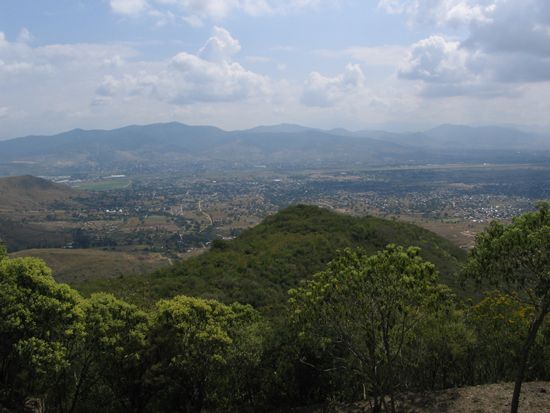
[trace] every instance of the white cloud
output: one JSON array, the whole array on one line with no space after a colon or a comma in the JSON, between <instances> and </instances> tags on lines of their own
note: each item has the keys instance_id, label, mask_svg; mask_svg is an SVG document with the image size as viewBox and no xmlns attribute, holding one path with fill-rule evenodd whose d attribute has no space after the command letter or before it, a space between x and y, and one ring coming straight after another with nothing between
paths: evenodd
<instances>
[{"instance_id":1,"label":"white cloud","mask_svg":"<svg viewBox=\"0 0 550 413\"><path fill-rule=\"evenodd\" d=\"M421 0L379 0L379 6L389 12L406 14L416 24L434 24L440 27L459 27L466 33L460 40L441 35L429 37L411 46L407 62L401 67L400 77L423 82L424 86L422 93L428 96L468 95L479 96L517 96L520 84L525 83L550 81L550 3L546 0Z\"/></svg>"},{"instance_id":2,"label":"white cloud","mask_svg":"<svg viewBox=\"0 0 550 413\"><path fill-rule=\"evenodd\" d=\"M97 95L101 97L104 104L106 97L147 96L178 105L186 105L198 102L216 102L237 101L269 94L270 82L268 78L247 70L237 62L233 61L233 57L240 49L239 43L227 30L215 26L212 36L196 54L181 52L168 61L159 63L153 66L142 66L141 70L125 74L117 78L110 75L105 76L96 90Z\"/></svg>"},{"instance_id":3,"label":"white cloud","mask_svg":"<svg viewBox=\"0 0 550 413\"><path fill-rule=\"evenodd\" d=\"M21 36L14 41L8 40L4 34L0 32L0 107L7 107L11 109L3 113L1 130L24 130L32 125L39 125L47 129L53 127L60 128L71 125L70 120L74 122L78 113L84 113L89 110L89 102L103 76L109 72L118 70L115 64L135 55L135 51L125 44L53 44L35 47L30 43L22 41Z\"/></svg>"},{"instance_id":4,"label":"white cloud","mask_svg":"<svg viewBox=\"0 0 550 413\"><path fill-rule=\"evenodd\" d=\"M33 47L27 42L33 37L24 29L13 43L8 41L4 34L0 32L0 74L9 74L12 82L18 80L18 75L33 74L39 74L46 75L63 72L80 65L84 65L90 68L100 66L109 61L114 62L133 55L134 51L127 46L116 44L107 45L89 44L55 44L37 47Z\"/></svg>"},{"instance_id":5,"label":"white cloud","mask_svg":"<svg viewBox=\"0 0 550 413\"><path fill-rule=\"evenodd\" d=\"M460 42L448 40L440 36L433 36L418 42L412 46L406 64L401 68L399 73L402 77L410 79L436 83L460 83L466 81L472 80L473 75L467 67L468 53L460 48Z\"/></svg>"},{"instance_id":6,"label":"white cloud","mask_svg":"<svg viewBox=\"0 0 550 413\"><path fill-rule=\"evenodd\" d=\"M468 33L463 40L462 45L473 50L481 50L489 53L514 52L550 56L550 2L546 0L379 0L379 7L391 13L401 13L406 15L413 21L419 23L430 23L440 26L458 25L466 29Z\"/></svg>"},{"instance_id":7,"label":"white cloud","mask_svg":"<svg viewBox=\"0 0 550 413\"><path fill-rule=\"evenodd\" d=\"M379 7L389 13L407 15L411 24L421 24L430 23L438 25L444 25L449 24L453 25L462 24L467 24L475 22L485 22L491 20L491 15L495 8L495 3L499 0L392 0L379 0Z\"/></svg>"},{"instance_id":8,"label":"white cloud","mask_svg":"<svg viewBox=\"0 0 550 413\"><path fill-rule=\"evenodd\" d=\"M136 15L148 9L148 4L146 0L110 0L110 4L111 10L115 13L125 15Z\"/></svg>"},{"instance_id":9,"label":"white cloud","mask_svg":"<svg viewBox=\"0 0 550 413\"><path fill-rule=\"evenodd\" d=\"M354 95L363 90L365 79L362 69L358 64L348 64L343 73L332 77L326 77L317 72L312 72L309 76L305 83L301 99L302 103L307 106L320 107L328 107L332 106L342 99L352 99Z\"/></svg>"},{"instance_id":10,"label":"white cloud","mask_svg":"<svg viewBox=\"0 0 550 413\"><path fill-rule=\"evenodd\" d=\"M182 52L173 58L172 66L175 70L167 72L166 80L170 80L163 90L162 95L169 98L171 102L179 104L187 104L198 101L234 101L267 94L269 90L269 80L265 77L245 69L238 63L224 60L220 61L213 61L205 60L197 56ZM172 88L170 84L176 84L177 88Z\"/></svg>"},{"instance_id":11,"label":"white cloud","mask_svg":"<svg viewBox=\"0 0 550 413\"><path fill-rule=\"evenodd\" d=\"M203 47L199 50L198 55L202 59L214 62L228 61L234 55L240 51L241 47L238 40L234 39L226 29L219 27L214 27L213 34L207 41Z\"/></svg>"}]
</instances>

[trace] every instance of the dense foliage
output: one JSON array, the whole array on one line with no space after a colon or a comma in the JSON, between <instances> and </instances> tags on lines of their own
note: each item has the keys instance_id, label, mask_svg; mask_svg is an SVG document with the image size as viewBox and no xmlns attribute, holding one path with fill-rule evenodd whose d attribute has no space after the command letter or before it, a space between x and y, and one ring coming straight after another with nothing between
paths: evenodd
<instances>
[{"instance_id":1,"label":"dense foliage","mask_svg":"<svg viewBox=\"0 0 550 413\"><path fill-rule=\"evenodd\" d=\"M429 306L438 301L437 274L433 265L422 260L418 255L419 250L411 247L405 251L402 247L390 246L373 256L349 250L329 264L326 270L319 273L298 290L291 290L291 302L295 316L304 329L303 334L324 352L332 354L331 366L349 371L365 387L365 391L374 396L374 410L379 411L388 395L390 408L395 411L394 393L397 389L400 373L410 361L404 357L406 347L419 338L418 327L430 312Z\"/></svg>"},{"instance_id":2,"label":"dense foliage","mask_svg":"<svg viewBox=\"0 0 550 413\"><path fill-rule=\"evenodd\" d=\"M401 394L515 379L525 343L541 310L539 301L527 302L524 297L545 297L542 286L530 293L522 287L532 284L504 282L508 289L490 292L473 304L442 284L436 266L416 247L370 243L368 248L346 248L314 274L305 274L309 267L294 268L304 279L301 283L286 265L288 283L279 288L291 287L287 306L278 305L279 312L260 311L247 304L171 294L144 310L103 292L85 298L68 286L56 283L47 267L37 259L9 259L0 247L0 412L24 410L66 412L135 412L266 411L334 400L370 400L373 410L398 411ZM545 206L538 211L519 218L511 225L499 227L495 224L479 237L479 245L470 258L466 273L475 278L491 277L489 270L507 264L516 271L522 267L500 262L490 264L491 250L500 246L503 235L513 232L524 248L533 246L536 259L543 263L545 243L536 248L537 240L546 240ZM236 244L225 242L215 245L211 257L220 257L220 267L239 255L222 255L245 248L247 240L258 240L266 231L265 244L249 245L251 261L260 267L262 252L277 238L273 226L306 242L309 230L321 239L330 232L315 234L319 219L331 221L334 214L317 214L315 209L295 208L271 219L270 225L247 232ZM523 372L527 379L550 379L550 326L543 320L533 339ZM303 245L302 254L314 254L322 244ZM365 239L377 239L379 232L369 232L367 223ZM346 242L336 227L333 238ZM307 211L314 212L313 224L307 217ZM395 227L389 222L386 231ZM396 224L395 231L404 229Z\"/></svg>"},{"instance_id":3,"label":"dense foliage","mask_svg":"<svg viewBox=\"0 0 550 413\"><path fill-rule=\"evenodd\" d=\"M550 310L550 205L544 201L538 206L538 211L525 214L514 219L510 225L504 225L498 222L492 222L488 229L476 238L476 246L471 255L465 274L479 283L489 283L500 287L507 291L512 291L520 301L532 307L534 311L525 340L523 342L518 363L514 393L512 401L512 412L517 412L518 408L522 382L526 372L530 351L536 340L538 332Z\"/></svg>"}]
</instances>

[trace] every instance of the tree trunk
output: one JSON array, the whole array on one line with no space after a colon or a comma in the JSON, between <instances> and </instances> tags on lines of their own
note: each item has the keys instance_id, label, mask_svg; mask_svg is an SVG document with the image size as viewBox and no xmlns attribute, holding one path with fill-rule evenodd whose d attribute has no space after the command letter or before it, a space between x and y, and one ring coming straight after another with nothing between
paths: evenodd
<instances>
[{"instance_id":1,"label":"tree trunk","mask_svg":"<svg viewBox=\"0 0 550 413\"><path fill-rule=\"evenodd\" d=\"M517 374L514 389L511 405L511 413L516 413L518 412L521 389L524 378L529 356L529 354L531 347L534 342L539 329L544 319L548 312L548 304L544 303L542 308L530 327L527 338L522 348L520 359L520 363Z\"/></svg>"}]
</instances>

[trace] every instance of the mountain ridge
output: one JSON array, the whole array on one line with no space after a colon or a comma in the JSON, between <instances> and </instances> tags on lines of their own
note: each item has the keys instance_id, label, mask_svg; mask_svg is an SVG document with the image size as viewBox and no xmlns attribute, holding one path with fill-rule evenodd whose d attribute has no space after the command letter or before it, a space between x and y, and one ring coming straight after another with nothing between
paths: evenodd
<instances>
[{"instance_id":1,"label":"mountain ridge","mask_svg":"<svg viewBox=\"0 0 550 413\"><path fill-rule=\"evenodd\" d=\"M260 164L330 166L361 164L372 165L416 163L497 162L508 160L515 162L533 158L550 158L550 140L541 135L500 127L484 127L476 128L460 125L441 125L424 132L396 133L381 131L349 131L345 129L322 130L291 124L268 125L240 131L227 131L211 126L193 126L175 122L144 125L132 125L110 130L101 129L89 130L77 129L50 136L33 135L0 142L0 175L27 174L41 175L101 171L127 171L137 167L174 168L196 164L212 164L249 166Z\"/></svg>"}]
</instances>

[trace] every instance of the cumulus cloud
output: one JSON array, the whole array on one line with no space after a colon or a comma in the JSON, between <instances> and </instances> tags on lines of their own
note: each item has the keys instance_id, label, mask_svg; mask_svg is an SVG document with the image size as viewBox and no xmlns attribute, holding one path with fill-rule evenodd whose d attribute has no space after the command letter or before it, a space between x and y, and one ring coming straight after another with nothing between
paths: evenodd
<instances>
[{"instance_id":1,"label":"cumulus cloud","mask_svg":"<svg viewBox=\"0 0 550 413\"><path fill-rule=\"evenodd\" d=\"M169 60L149 68L145 68L135 73L127 73L117 78L110 75L105 76L95 92L102 98L120 96L144 95L156 98L174 104L185 105L197 102L209 102L236 101L268 94L270 87L268 78L245 69L242 65L237 62L233 61L233 56L241 49L238 40L234 39L228 31L219 27L215 27L212 36L196 54L181 52Z\"/></svg>"},{"instance_id":2,"label":"cumulus cloud","mask_svg":"<svg viewBox=\"0 0 550 413\"><path fill-rule=\"evenodd\" d=\"M486 96L494 94L515 95L518 83L550 81L550 2L543 0L425 0L380 0L379 6L389 12L406 14L414 22L429 22L439 26L461 26L467 33L460 40L442 36L432 36L412 45L409 52L408 59L399 72L402 78L422 81L426 85L424 92L431 96L440 96L461 94Z\"/></svg>"},{"instance_id":3,"label":"cumulus cloud","mask_svg":"<svg viewBox=\"0 0 550 413\"><path fill-rule=\"evenodd\" d=\"M214 27L213 35L207 41L203 47L198 52L199 57L205 60L216 62L227 61L231 59L231 57L240 51L241 47L237 39L234 39L226 29L219 27Z\"/></svg>"},{"instance_id":4,"label":"cumulus cloud","mask_svg":"<svg viewBox=\"0 0 550 413\"><path fill-rule=\"evenodd\" d=\"M365 77L361 68L358 64L348 64L343 73L333 77L326 77L317 72L312 72L309 76L305 83L301 99L302 103L307 106L326 107L332 106L344 98L350 98L355 94L363 89L365 81Z\"/></svg>"},{"instance_id":5,"label":"cumulus cloud","mask_svg":"<svg viewBox=\"0 0 550 413\"><path fill-rule=\"evenodd\" d=\"M450 83L463 82L467 80L472 80L473 75L467 66L468 53L460 48L460 42L456 41L448 40L441 36L432 36L414 44L411 48L406 64L401 68L399 73L402 77L415 80L422 80L427 82L442 83Z\"/></svg>"},{"instance_id":6,"label":"cumulus cloud","mask_svg":"<svg viewBox=\"0 0 550 413\"><path fill-rule=\"evenodd\" d=\"M479 50L489 53L518 53L534 55L542 57L550 57L550 3L546 0L502 0L494 2L490 20L471 25L469 35L464 41L464 47L474 50Z\"/></svg>"}]
</instances>

